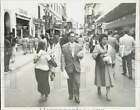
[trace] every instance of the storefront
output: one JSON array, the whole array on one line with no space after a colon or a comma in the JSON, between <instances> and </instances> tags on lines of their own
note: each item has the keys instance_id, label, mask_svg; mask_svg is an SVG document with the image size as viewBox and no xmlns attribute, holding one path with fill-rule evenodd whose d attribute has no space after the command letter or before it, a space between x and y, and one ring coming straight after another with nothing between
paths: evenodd
<instances>
[{"instance_id":1,"label":"storefront","mask_svg":"<svg viewBox=\"0 0 140 110\"><path fill-rule=\"evenodd\" d=\"M19 38L28 37L30 34L30 27L29 23L31 18L30 18L16 14L16 36Z\"/></svg>"},{"instance_id":2,"label":"storefront","mask_svg":"<svg viewBox=\"0 0 140 110\"><path fill-rule=\"evenodd\" d=\"M17 9L15 13L15 19L16 27L15 25L16 30L15 28L16 37L18 37L20 39L24 37L29 37L29 35L32 35L31 28L31 19L32 19L28 14L28 12L22 9Z\"/></svg>"},{"instance_id":3,"label":"storefront","mask_svg":"<svg viewBox=\"0 0 140 110\"><path fill-rule=\"evenodd\" d=\"M41 34L44 34L45 36L45 22L43 20L34 18L33 21L34 27L35 33L34 31L34 36L39 37L40 37Z\"/></svg>"}]
</instances>

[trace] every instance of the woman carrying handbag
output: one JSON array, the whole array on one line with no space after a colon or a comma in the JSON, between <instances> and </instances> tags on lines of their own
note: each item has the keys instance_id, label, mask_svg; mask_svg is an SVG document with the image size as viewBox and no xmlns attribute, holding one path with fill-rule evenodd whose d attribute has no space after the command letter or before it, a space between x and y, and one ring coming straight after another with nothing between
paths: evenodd
<instances>
[{"instance_id":1,"label":"woman carrying handbag","mask_svg":"<svg viewBox=\"0 0 140 110\"><path fill-rule=\"evenodd\" d=\"M48 96L50 92L49 77L49 63L51 62L51 58L47 52L46 51L46 46L44 42L39 42L38 46L37 53L34 59L35 69L35 75L37 83L39 93L41 94L41 99L44 101L46 101Z\"/></svg>"},{"instance_id":2,"label":"woman carrying handbag","mask_svg":"<svg viewBox=\"0 0 140 110\"><path fill-rule=\"evenodd\" d=\"M93 58L94 58L96 62L95 69L95 84L97 87L98 94L100 97L101 93L101 87L106 87L106 100L109 101L111 100L110 89L110 88L114 86L113 70L112 65L112 48L108 43L108 39L107 35L103 34L101 34L99 40L99 45L96 45L94 50L93 53Z\"/></svg>"}]
</instances>

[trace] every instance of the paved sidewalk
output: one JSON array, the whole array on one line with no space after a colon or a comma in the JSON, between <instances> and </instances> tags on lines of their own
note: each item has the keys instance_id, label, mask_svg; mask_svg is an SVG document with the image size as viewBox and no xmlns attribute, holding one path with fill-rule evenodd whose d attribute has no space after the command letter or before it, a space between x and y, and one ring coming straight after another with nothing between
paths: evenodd
<instances>
[{"instance_id":1,"label":"paved sidewalk","mask_svg":"<svg viewBox=\"0 0 140 110\"><path fill-rule=\"evenodd\" d=\"M19 50L16 54L15 58L15 62L14 63L10 63L10 68L13 72L14 71L24 66L32 61L33 61L33 60L35 53L35 52L31 54L29 53L25 55L23 55L23 51L21 50Z\"/></svg>"}]
</instances>

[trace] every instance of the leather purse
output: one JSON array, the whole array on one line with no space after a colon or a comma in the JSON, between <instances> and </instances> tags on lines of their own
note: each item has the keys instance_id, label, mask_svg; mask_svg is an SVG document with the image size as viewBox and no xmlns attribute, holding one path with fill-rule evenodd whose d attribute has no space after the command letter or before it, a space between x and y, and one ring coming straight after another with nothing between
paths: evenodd
<instances>
[{"instance_id":1,"label":"leather purse","mask_svg":"<svg viewBox=\"0 0 140 110\"><path fill-rule=\"evenodd\" d=\"M55 67L57 67L57 63L55 61L53 57L50 58L52 59L48 61L49 65Z\"/></svg>"}]
</instances>

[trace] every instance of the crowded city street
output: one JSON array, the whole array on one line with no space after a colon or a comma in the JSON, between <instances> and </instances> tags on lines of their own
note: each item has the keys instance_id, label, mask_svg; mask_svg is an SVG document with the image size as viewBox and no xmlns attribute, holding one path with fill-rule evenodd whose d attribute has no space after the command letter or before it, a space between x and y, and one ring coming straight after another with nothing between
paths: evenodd
<instances>
[{"instance_id":1,"label":"crowded city street","mask_svg":"<svg viewBox=\"0 0 140 110\"><path fill-rule=\"evenodd\" d=\"M121 67L121 62L119 58L118 57L115 77L115 87L111 90L112 92L112 102L106 102L104 96L98 97L96 88L94 84L94 71L95 61L92 59L91 54L87 54L83 60L87 60L83 62L81 60L81 62L85 64L86 62L86 66L90 65L89 66L86 70L86 72L81 73L81 80L80 97L81 101L80 105L76 104L71 101L68 100L68 96L67 91L68 93L67 86L67 82L63 74L62 73L58 74L62 76L60 80L61 82L61 87L56 87L54 86L54 82L51 82L50 80L51 92L48 98L48 101L43 103L39 103L40 95L37 91L36 88L37 86L35 78L34 69L34 65L32 61L28 62L29 63L16 71L10 72L10 74L7 74L6 77L5 102L7 107L21 107L19 106L25 107L29 107L27 106L34 107L50 107L58 107L62 106L65 107L73 106L71 107L78 106L119 106L123 107L127 106L131 107L135 105L135 97L134 99L135 93L135 85L134 80L129 80L128 78L121 75L122 68ZM131 100L128 100L128 96L129 98ZM104 88L103 91L105 91Z\"/></svg>"},{"instance_id":2,"label":"crowded city street","mask_svg":"<svg viewBox=\"0 0 140 110\"><path fill-rule=\"evenodd\" d=\"M135 30L136 30L136 3L109 3L98 3L90 2L88 3L83 0L80 2L39 2L35 2L31 1L19 1L15 2L7 1L3 1L2 12L3 28L3 43L4 49L2 49L2 55L3 63L2 85L4 100L4 106L7 107L136 107L136 81L139 80L136 74L137 61L136 52L137 46L136 40L138 40Z\"/></svg>"}]
</instances>

